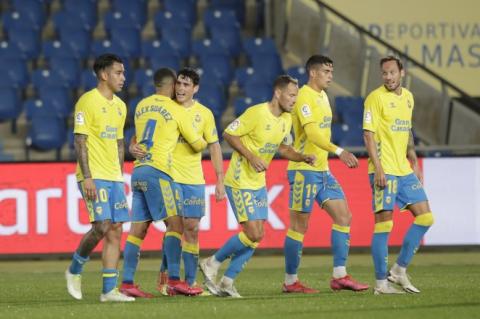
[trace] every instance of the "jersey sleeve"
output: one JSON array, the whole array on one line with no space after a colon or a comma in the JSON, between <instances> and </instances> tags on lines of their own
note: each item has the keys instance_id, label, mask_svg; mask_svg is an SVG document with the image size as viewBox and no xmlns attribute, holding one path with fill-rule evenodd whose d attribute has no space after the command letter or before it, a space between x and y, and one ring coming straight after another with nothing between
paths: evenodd
<instances>
[{"instance_id":1,"label":"jersey sleeve","mask_svg":"<svg viewBox=\"0 0 480 319\"><path fill-rule=\"evenodd\" d=\"M93 122L93 112L92 108L89 104L89 100L86 98L80 98L75 106L74 119L74 133L78 134L89 135L90 133L89 125Z\"/></svg>"},{"instance_id":2,"label":"jersey sleeve","mask_svg":"<svg viewBox=\"0 0 480 319\"><path fill-rule=\"evenodd\" d=\"M218 141L218 134L213 114L209 111L206 111L204 117L205 115L205 124L203 132L203 136L206 142L210 144L214 143Z\"/></svg>"},{"instance_id":3,"label":"jersey sleeve","mask_svg":"<svg viewBox=\"0 0 480 319\"><path fill-rule=\"evenodd\" d=\"M253 108L249 108L239 117L229 124L225 130L225 134L226 133L233 136L243 136L247 134L254 129L260 117L262 117L255 113L257 112L253 112Z\"/></svg>"},{"instance_id":4,"label":"jersey sleeve","mask_svg":"<svg viewBox=\"0 0 480 319\"><path fill-rule=\"evenodd\" d=\"M381 102L377 94L370 94L367 98L364 103L363 127L363 129L373 132L376 132L378 126L380 115L381 106Z\"/></svg>"},{"instance_id":5,"label":"jersey sleeve","mask_svg":"<svg viewBox=\"0 0 480 319\"><path fill-rule=\"evenodd\" d=\"M182 109L178 109L176 114L177 122L180 133L185 140L190 144L192 144L200 139L202 137L197 133L196 129L194 125L194 121L190 114Z\"/></svg>"},{"instance_id":6,"label":"jersey sleeve","mask_svg":"<svg viewBox=\"0 0 480 319\"><path fill-rule=\"evenodd\" d=\"M302 127L310 123L315 122L315 121L312 109L313 104L311 103L311 99L307 96L304 95L299 97L294 107L295 108L295 112Z\"/></svg>"}]
</instances>

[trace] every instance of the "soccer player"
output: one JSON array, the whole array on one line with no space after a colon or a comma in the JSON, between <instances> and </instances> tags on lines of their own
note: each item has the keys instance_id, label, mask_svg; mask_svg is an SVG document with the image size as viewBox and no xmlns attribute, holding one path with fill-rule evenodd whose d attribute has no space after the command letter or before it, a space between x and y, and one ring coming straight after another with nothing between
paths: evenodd
<instances>
[{"instance_id":1,"label":"soccer player","mask_svg":"<svg viewBox=\"0 0 480 319\"><path fill-rule=\"evenodd\" d=\"M74 255L70 266L65 273L68 292L75 299L82 300L81 281L81 276L84 264L89 260L89 256L100 241L104 238L104 244L102 256L103 270L103 286L100 302L114 301L121 302L136 300L119 292L116 287L118 274L117 267L120 254L120 245L123 222L129 221L128 207L125 195L123 179L124 148L123 131L126 115L126 104L114 94L121 90L125 81L123 61L114 54L103 54L96 59L93 67L98 80L98 86L82 95L75 106L74 131L74 144L77 157L77 167L76 174L80 189L88 210L91 228L83 237Z\"/></svg>"},{"instance_id":2,"label":"soccer player","mask_svg":"<svg viewBox=\"0 0 480 319\"><path fill-rule=\"evenodd\" d=\"M318 291L306 286L299 281L297 273L302 253L304 234L306 233L310 216L315 201L326 211L333 221L331 233L331 241L333 256L333 274L330 283L331 289L335 290L348 289L356 291L368 290L368 285L356 282L346 271L346 264L349 248L351 212L348 207L342 188L329 170L328 163L328 152L336 154L347 167L354 168L358 166L358 161L354 155L330 142L331 136L331 130L332 112L325 89L330 85L333 77L333 62L329 57L318 55L312 55L306 63L306 68L309 77L308 83L300 89L298 98L292 112L292 121L294 138L294 148L303 153L311 153L316 155L317 160L313 166L298 162L290 162L288 166L288 177L290 185L290 225L285 239L284 248L286 273L282 291L288 293L317 293Z\"/></svg>"},{"instance_id":3,"label":"soccer player","mask_svg":"<svg viewBox=\"0 0 480 319\"><path fill-rule=\"evenodd\" d=\"M371 92L365 101L363 124L365 144L369 155L369 165L368 169L373 196L372 204L375 215L375 224L372 245L372 254L375 268L376 286L374 290L374 294L417 293L421 291L412 285L406 273L406 269L418 248L422 238L434 221L422 183L423 179L414 148L412 130L412 114L414 106L414 101L412 93L402 86L404 71L401 61L393 56L389 56L380 60L383 85ZM409 210L415 218L413 224L405 235L401 250L396 262L388 274L388 238L393 226L392 216L395 203L402 210ZM404 291L397 289L389 284L388 280L401 286Z\"/></svg>"},{"instance_id":4,"label":"soccer player","mask_svg":"<svg viewBox=\"0 0 480 319\"><path fill-rule=\"evenodd\" d=\"M282 157L296 161L302 161L312 164L316 157L295 152L292 147L282 143L290 133L291 127L291 119L290 112L295 102L298 91L297 81L286 75L276 78L274 85L274 93L271 101L250 107L238 118L231 123L224 132L224 137L234 150L226 175L225 182L227 195L237 220L242 225L242 231L238 234L233 236L212 256L200 262L200 268L205 277L205 284L211 293L221 296L241 297L233 284L234 280L251 257L264 235L264 222L267 218L268 210L268 202L265 178L265 172L274 155L278 151ZM217 273L220 266L229 256L232 260L218 286L215 282Z\"/></svg>"},{"instance_id":5,"label":"soccer player","mask_svg":"<svg viewBox=\"0 0 480 319\"><path fill-rule=\"evenodd\" d=\"M180 194L173 189L172 173L174 157L173 152L180 135L196 153L201 151L208 145L205 141L196 131L193 121L187 111L170 98L173 94L176 77L175 72L167 68L162 68L155 72L154 79L156 93L140 101L136 108L135 117L136 137L139 137L139 145L144 147L145 156L135 161L135 166L132 176L133 202L132 207L132 225L126 242L124 254L124 269L123 280L120 290L126 294L139 297L151 297L151 295L142 291L134 282L134 276L138 264L140 248L152 221L167 220L167 231L165 237L165 250L169 265L168 294L173 295L177 294L194 295L202 292L201 288L195 289L188 286L185 282L181 281L179 276L181 253L181 241L183 230L182 218L176 204Z\"/></svg>"},{"instance_id":6,"label":"soccer player","mask_svg":"<svg viewBox=\"0 0 480 319\"><path fill-rule=\"evenodd\" d=\"M181 136L173 153L173 178L180 192L180 198L183 208L182 213L183 217L184 239L182 246L182 254L185 270L185 280L189 286L193 286L196 280L199 253L198 230L200 220L205 214L205 181L202 168L202 153L193 150ZM195 127L207 142L212 162L217 177L215 195L217 201L222 200L225 196L222 152L219 142L213 114L209 109L193 99L194 94L198 93L200 76L193 68L184 68L178 72L175 88L177 102L181 104L191 115L195 122ZM162 292L166 275L160 272L157 289Z\"/></svg>"}]
</instances>

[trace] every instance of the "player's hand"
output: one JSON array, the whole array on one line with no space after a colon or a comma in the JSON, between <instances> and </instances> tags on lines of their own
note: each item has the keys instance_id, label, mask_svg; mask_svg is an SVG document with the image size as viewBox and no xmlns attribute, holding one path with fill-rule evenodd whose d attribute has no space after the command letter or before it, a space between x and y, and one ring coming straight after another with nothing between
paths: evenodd
<instances>
[{"instance_id":1,"label":"player's hand","mask_svg":"<svg viewBox=\"0 0 480 319\"><path fill-rule=\"evenodd\" d=\"M256 172L261 172L266 170L268 166L263 159L260 158L254 155L252 155L252 156L249 160L250 165L254 168Z\"/></svg>"},{"instance_id":2,"label":"player's hand","mask_svg":"<svg viewBox=\"0 0 480 319\"><path fill-rule=\"evenodd\" d=\"M377 187L382 189L385 188L386 184L386 178L383 168L379 168L375 170L374 179L374 185Z\"/></svg>"},{"instance_id":3,"label":"player's hand","mask_svg":"<svg viewBox=\"0 0 480 319\"><path fill-rule=\"evenodd\" d=\"M341 154L339 156L340 159L347 167L352 168L357 168L358 166L358 159L351 153L346 150L343 150Z\"/></svg>"},{"instance_id":4,"label":"player's hand","mask_svg":"<svg viewBox=\"0 0 480 319\"><path fill-rule=\"evenodd\" d=\"M223 182L218 180L215 189L215 196L216 202L222 201L225 197L225 187Z\"/></svg>"},{"instance_id":5,"label":"player's hand","mask_svg":"<svg viewBox=\"0 0 480 319\"><path fill-rule=\"evenodd\" d=\"M417 165L413 165L413 169L414 173L417 177L421 183L422 185L424 181L423 178L423 174L420 168L417 163Z\"/></svg>"},{"instance_id":6,"label":"player's hand","mask_svg":"<svg viewBox=\"0 0 480 319\"><path fill-rule=\"evenodd\" d=\"M147 153L142 145L137 143L132 143L131 145L130 143L129 150L130 154L135 158L139 160L144 158L147 154Z\"/></svg>"},{"instance_id":7,"label":"player's hand","mask_svg":"<svg viewBox=\"0 0 480 319\"><path fill-rule=\"evenodd\" d=\"M312 166L314 166L316 160L316 156L312 154L304 154L303 157L303 162L304 162Z\"/></svg>"},{"instance_id":8,"label":"player's hand","mask_svg":"<svg viewBox=\"0 0 480 319\"><path fill-rule=\"evenodd\" d=\"M95 184L92 178L87 178L83 180L84 194L87 200L92 200L92 201L96 200L97 193Z\"/></svg>"}]
</instances>

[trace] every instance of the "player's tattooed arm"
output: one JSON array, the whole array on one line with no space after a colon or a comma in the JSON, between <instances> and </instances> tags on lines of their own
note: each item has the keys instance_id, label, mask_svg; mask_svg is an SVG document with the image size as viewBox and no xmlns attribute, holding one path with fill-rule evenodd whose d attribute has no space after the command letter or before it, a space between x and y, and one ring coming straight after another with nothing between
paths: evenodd
<instances>
[{"instance_id":1,"label":"player's tattooed arm","mask_svg":"<svg viewBox=\"0 0 480 319\"><path fill-rule=\"evenodd\" d=\"M91 178L91 173L89 168L88 155L88 149L86 143L88 136L83 134L75 134L74 137L74 146L79 165L83 175L85 179L90 178Z\"/></svg>"},{"instance_id":2,"label":"player's tattooed arm","mask_svg":"<svg viewBox=\"0 0 480 319\"><path fill-rule=\"evenodd\" d=\"M416 154L414 140L412 131L410 129L409 135L409 139L407 147L407 157L411 164L413 169L414 173L420 181L421 182L423 183L423 174L419 166L418 159Z\"/></svg>"},{"instance_id":3,"label":"player's tattooed arm","mask_svg":"<svg viewBox=\"0 0 480 319\"><path fill-rule=\"evenodd\" d=\"M123 175L124 158L125 154L125 150L124 139L117 139L117 145L120 168Z\"/></svg>"}]
</instances>

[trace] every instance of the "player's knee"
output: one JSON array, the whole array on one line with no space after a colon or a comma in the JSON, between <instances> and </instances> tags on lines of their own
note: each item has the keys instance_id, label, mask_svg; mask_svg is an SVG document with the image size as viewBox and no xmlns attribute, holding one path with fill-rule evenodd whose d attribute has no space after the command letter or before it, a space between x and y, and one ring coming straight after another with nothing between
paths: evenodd
<instances>
[{"instance_id":1,"label":"player's knee","mask_svg":"<svg viewBox=\"0 0 480 319\"><path fill-rule=\"evenodd\" d=\"M347 212L343 214L336 217L335 219L335 223L341 226L349 226L351 222L352 216L353 215L349 212L351 211L347 211Z\"/></svg>"},{"instance_id":2,"label":"player's knee","mask_svg":"<svg viewBox=\"0 0 480 319\"><path fill-rule=\"evenodd\" d=\"M92 226L92 234L97 238L103 238L108 232L111 229L112 225L111 221L109 220L103 220L105 221L93 223Z\"/></svg>"},{"instance_id":3,"label":"player's knee","mask_svg":"<svg viewBox=\"0 0 480 319\"><path fill-rule=\"evenodd\" d=\"M264 235L263 230L262 230L254 229L256 230L252 230L245 232L245 234L250 241L254 243L256 243L260 242L263 238Z\"/></svg>"},{"instance_id":4,"label":"player's knee","mask_svg":"<svg viewBox=\"0 0 480 319\"><path fill-rule=\"evenodd\" d=\"M428 227L432 226L434 223L434 218L432 213L431 212L427 212L429 213L422 214L415 217L414 224L415 224Z\"/></svg>"},{"instance_id":5,"label":"player's knee","mask_svg":"<svg viewBox=\"0 0 480 319\"><path fill-rule=\"evenodd\" d=\"M384 221L375 223L374 232L377 233L384 233L388 232L389 233L392 231L393 227L393 220L388 220L390 221Z\"/></svg>"}]
</instances>

